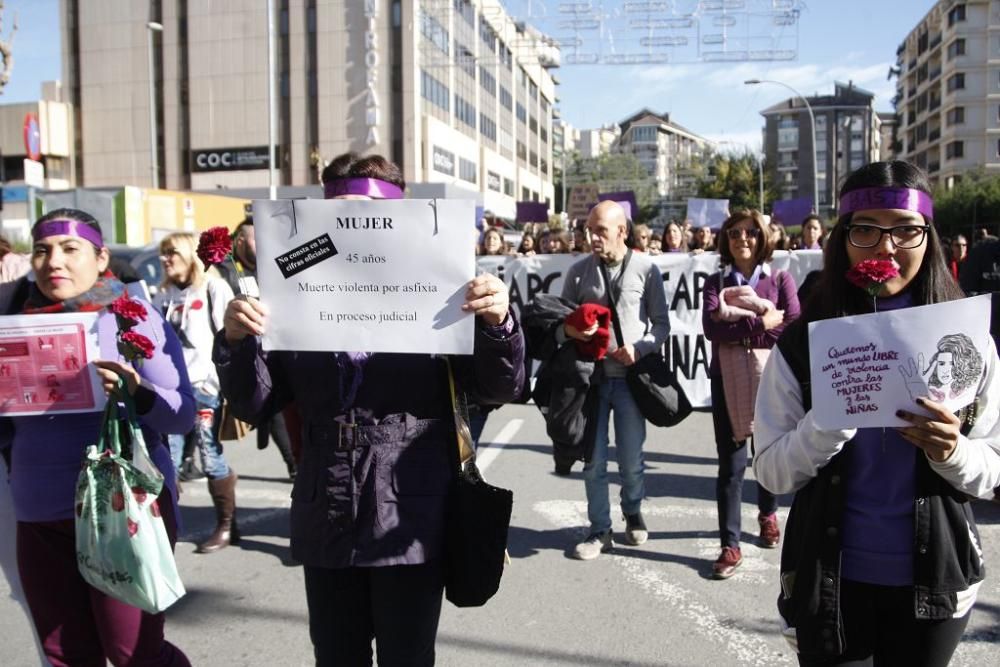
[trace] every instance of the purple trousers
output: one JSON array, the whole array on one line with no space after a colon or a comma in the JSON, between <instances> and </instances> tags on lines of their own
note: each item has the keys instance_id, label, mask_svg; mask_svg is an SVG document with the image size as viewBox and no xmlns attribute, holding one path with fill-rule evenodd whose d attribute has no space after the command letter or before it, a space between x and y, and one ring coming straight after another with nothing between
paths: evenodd
<instances>
[{"instance_id":1,"label":"purple trousers","mask_svg":"<svg viewBox=\"0 0 1000 667\"><path fill-rule=\"evenodd\" d=\"M116 667L190 667L190 663L182 652L164 639L164 615L148 613L110 597L87 584L79 573L76 558L74 520L49 522L17 522L17 555L20 578L35 627L47 658L53 667L104 667L109 660ZM172 547L176 540L175 504L166 488L159 498L159 505Z\"/></svg>"}]
</instances>

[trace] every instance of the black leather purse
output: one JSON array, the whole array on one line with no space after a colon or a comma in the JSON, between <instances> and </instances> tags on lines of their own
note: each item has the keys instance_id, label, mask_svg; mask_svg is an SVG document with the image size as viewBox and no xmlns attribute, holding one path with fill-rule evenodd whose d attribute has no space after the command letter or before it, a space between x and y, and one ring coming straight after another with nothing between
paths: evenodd
<instances>
[{"instance_id":1,"label":"black leather purse","mask_svg":"<svg viewBox=\"0 0 1000 667\"><path fill-rule=\"evenodd\" d=\"M460 607L481 607L498 591L505 564L508 560L506 549L513 502L513 492L491 485L484 481L475 463L475 455L463 402L456 395L454 377L449 363L448 368L450 390L458 443L458 471L448 498L445 527L445 596L454 605Z\"/></svg>"},{"instance_id":2,"label":"black leather purse","mask_svg":"<svg viewBox=\"0 0 1000 667\"><path fill-rule=\"evenodd\" d=\"M632 396L644 417L655 426L666 427L677 425L691 413L692 407L683 389L678 382L675 373L670 370L662 354L662 350L658 349L641 358L627 368L626 380ZM624 339L616 306L617 298L615 287L611 282L606 266L601 261L599 267L607 292L612 314L612 322L618 347L624 346ZM622 274L623 276L633 250L629 250L623 261Z\"/></svg>"}]
</instances>

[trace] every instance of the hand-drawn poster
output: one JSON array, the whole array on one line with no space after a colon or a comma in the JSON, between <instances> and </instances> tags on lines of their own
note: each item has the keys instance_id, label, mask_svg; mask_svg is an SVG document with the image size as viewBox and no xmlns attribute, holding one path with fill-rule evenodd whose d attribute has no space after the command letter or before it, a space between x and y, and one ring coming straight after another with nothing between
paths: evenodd
<instances>
[{"instance_id":1,"label":"hand-drawn poster","mask_svg":"<svg viewBox=\"0 0 1000 667\"><path fill-rule=\"evenodd\" d=\"M915 401L920 397L928 397L955 412L973 400L984 372L989 345L989 331L991 295L983 295L949 302L809 323L812 404L816 426L822 429L905 426L909 424L894 415L900 409L919 414L926 414Z\"/></svg>"},{"instance_id":2,"label":"hand-drawn poster","mask_svg":"<svg viewBox=\"0 0 1000 667\"><path fill-rule=\"evenodd\" d=\"M106 398L92 361L100 356L97 338L97 313L68 313L0 317L0 415L9 416L98 411L103 408Z\"/></svg>"},{"instance_id":3,"label":"hand-drawn poster","mask_svg":"<svg viewBox=\"0 0 1000 667\"><path fill-rule=\"evenodd\" d=\"M253 203L258 255L257 271L262 301L270 313L262 344L265 350L403 352L407 353L472 354L475 318L461 309L469 281L475 277L475 228L468 222L474 218L474 200L260 200Z\"/></svg>"}]
</instances>

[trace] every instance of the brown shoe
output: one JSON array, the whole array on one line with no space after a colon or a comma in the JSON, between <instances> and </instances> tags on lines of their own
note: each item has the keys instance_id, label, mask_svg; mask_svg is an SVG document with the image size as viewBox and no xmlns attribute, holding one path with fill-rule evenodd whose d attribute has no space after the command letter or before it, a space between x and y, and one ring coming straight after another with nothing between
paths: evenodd
<instances>
[{"instance_id":1,"label":"brown shoe","mask_svg":"<svg viewBox=\"0 0 1000 667\"><path fill-rule=\"evenodd\" d=\"M760 528L760 536L759 538L760 546L764 548L773 548L777 547L780 541L781 534L776 514L773 513L768 515L758 515L758 521Z\"/></svg>"},{"instance_id":2,"label":"brown shoe","mask_svg":"<svg viewBox=\"0 0 1000 667\"><path fill-rule=\"evenodd\" d=\"M727 547L723 548L720 556L713 564L712 578L720 580L730 578L734 574L736 569L742 562L741 551L739 547Z\"/></svg>"},{"instance_id":3,"label":"brown shoe","mask_svg":"<svg viewBox=\"0 0 1000 667\"><path fill-rule=\"evenodd\" d=\"M198 545L196 551L198 553L212 553L233 544L238 544L240 539L235 517L235 489L237 478L236 472L232 472L225 478L213 480L208 479L208 486L216 512L217 523L212 535L204 542Z\"/></svg>"}]
</instances>

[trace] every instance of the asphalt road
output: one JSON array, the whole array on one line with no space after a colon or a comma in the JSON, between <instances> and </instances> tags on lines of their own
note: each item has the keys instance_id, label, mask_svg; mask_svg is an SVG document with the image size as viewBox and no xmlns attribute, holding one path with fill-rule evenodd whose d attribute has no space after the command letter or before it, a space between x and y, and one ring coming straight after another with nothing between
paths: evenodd
<instances>
[{"instance_id":1,"label":"asphalt road","mask_svg":"<svg viewBox=\"0 0 1000 667\"><path fill-rule=\"evenodd\" d=\"M722 582L710 579L711 563L718 554L714 492L715 459L710 415L698 412L676 429L650 429L646 447L648 499L643 509L650 529L650 542L640 547L622 546L590 563L571 560L567 553L586 533L586 505L578 466L570 479L554 476L543 420L532 406L508 406L489 416L479 460L490 482L516 491L509 550L512 560L497 596L484 608L463 611L445 603L438 643L439 666L609 665L659 666L794 665L794 655L780 636L775 608L779 552L756 547L755 483L746 484L744 494L744 564L733 578ZM242 477L237 489L243 544L212 555L193 554L193 544L209 534L214 515L204 482L186 483L181 501L184 526L176 557L189 594L168 611L167 634L198 665L312 665L301 570L289 557L287 514L290 488L274 445L260 453L249 440L227 447L226 455ZM978 667L1000 663L1000 576L991 568L953 666ZM0 580L0 666L38 665L26 620ZM1000 561L1000 506L978 502L976 506L988 566ZM616 514L615 529L619 536L625 526Z\"/></svg>"}]
</instances>

